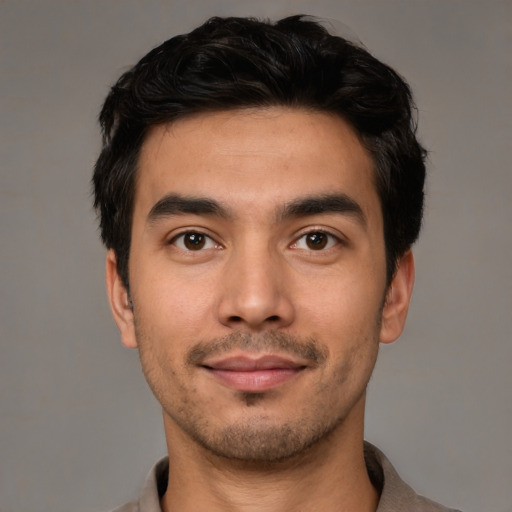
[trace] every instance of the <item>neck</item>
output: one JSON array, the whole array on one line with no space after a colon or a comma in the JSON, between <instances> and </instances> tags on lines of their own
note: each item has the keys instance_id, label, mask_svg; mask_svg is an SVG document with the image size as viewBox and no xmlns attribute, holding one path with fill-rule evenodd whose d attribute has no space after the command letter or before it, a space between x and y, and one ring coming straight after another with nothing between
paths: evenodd
<instances>
[{"instance_id":1,"label":"neck","mask_svg":"<svg viewBox=\"0 0 512 512\"><path fill-rule=\"evenodd\" d=\"M364 461L362 417L360 429L349 428L347 420L328 436L303 453L288 460L270 463L229 460L215 455L194 443L170 419L164 418L168 442L170 463L168 488L161 502L163 512L203 512L274 512L286 510L337 512L375 512L379 495L370 482Z\"/></svg>"}]
</instances>

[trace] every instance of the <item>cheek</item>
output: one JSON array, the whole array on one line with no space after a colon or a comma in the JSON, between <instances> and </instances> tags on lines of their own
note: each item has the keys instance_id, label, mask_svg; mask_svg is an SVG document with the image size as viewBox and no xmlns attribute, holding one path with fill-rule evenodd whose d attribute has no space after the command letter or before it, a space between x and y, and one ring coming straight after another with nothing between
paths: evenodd
<instances>
[{"instance_id":1,"label":"cheek","mask_svg":"<svg viewBox=\"0 0 512 512\"><path fill-rule=\"evenodd\" d=\"M381 288L377 289L370 279L367 286L356 286L356 278L343 280L332 280L320 288L315 301L311 296L304 316L309 317L310 335L326 345L330 354L330 363L328 372L340 386L343 385L348 394L358 395L366 385L375 364L379 346L380 316L383 292ZM312 303L317 303L315 308L310 307Z\"/></svg>"},{"instance_id":2,"label":"cheek","mask_svg":"<svg viewBox=\"0 0 512 512\"><path fill-rule=\"evenodd\" d=\"M211 319L213 314L214 300L210 291L216 288L204 282L195 282L179 276L175 273L162 278L166 274L155 272L151 275L141 275L132 288L133 299L139 332L160 346L161 351L179 351L211 334Z\"/></svg>"},{"instance_id":3,"label":"cheek","mask_svg":"<svg viewBox=\"0 0 512 512\"><path fill-rule=\"evenodd\" d=\"M302 316L309 319L310 325L313 329L343 336L350 333L357 338L377 328L380 320L381 309L384 296L384 281L376 278L374 272L369 272L365 275L358 275L348 272L343 274L333 275L327 279L317 280L296 293L296 297L301 297L299 307L302 312Z\"/></svg>"}]
</instances>

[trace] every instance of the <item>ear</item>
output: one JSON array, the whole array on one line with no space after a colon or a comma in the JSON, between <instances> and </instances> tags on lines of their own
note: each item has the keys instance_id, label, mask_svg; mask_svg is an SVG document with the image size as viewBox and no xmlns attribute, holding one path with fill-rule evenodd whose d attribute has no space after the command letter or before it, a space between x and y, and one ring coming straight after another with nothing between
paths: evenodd
<instances>
[{"instance_id":1,"label":"ear","mask_svg":"<svg viewBox=\"0 0 512 512\"><path fill-rule=\"evenodd\" d=\"M114 319L120 331L123 344L129 348L137 348L137 343L135 334L134 319L133 311L128 292L119 275L117 267L117 259L114 251L111 249L107 252L106 261L106 287L109 300Z\"/></svg>"},{"instance_id":2,"label":"ear","mask_svg":"<svg viewBox=\"0 0 512 512\"><path fill-rule=\"evenodd\" d=\"M385 302L382 313L382 319L380 333L380 343L390 343L398 339L404 328L413 288L415 271L414 268L414 260L412 252L409 249L400 259L397 264L397 268L392 281L388 289Z\"/></svg>"}]
</instances>

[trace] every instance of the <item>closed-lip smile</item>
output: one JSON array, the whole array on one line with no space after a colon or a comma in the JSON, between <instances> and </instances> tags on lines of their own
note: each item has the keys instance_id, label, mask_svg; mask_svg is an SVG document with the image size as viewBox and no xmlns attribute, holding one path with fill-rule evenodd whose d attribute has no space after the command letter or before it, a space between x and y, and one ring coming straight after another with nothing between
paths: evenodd
<instances>
[{"instance_id":1,"label":"closed-lip smile","mask_svg":"<svg viewBox=\"0 0 512 512\"><path fill-rule=\"evenodd\" d=\"M221 383L237 391L258 393L272 389L292 379L308 366L303 363L286 357L275 355L266 355L244 354L242 355L230 356L206 360L202 365L213 377Z\"/></svg>"}]
</instances>

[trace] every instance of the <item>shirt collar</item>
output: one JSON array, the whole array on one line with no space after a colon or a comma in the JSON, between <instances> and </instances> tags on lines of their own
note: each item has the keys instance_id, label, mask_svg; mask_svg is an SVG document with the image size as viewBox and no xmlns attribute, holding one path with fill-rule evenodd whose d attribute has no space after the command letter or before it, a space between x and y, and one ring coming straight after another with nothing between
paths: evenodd
<instances>
[{"instance_id":1,"label":"shirt collar","mask_svg":"<svg viewBox=\"0 0 512 512\"><path fill-rule=\"evenodd\" d=\"M382 452L370 443L364 442L364 455L368 473L373 484L381 494L376 512L410 512L412 506L422 506L421 510L435 512L450 511L445 508L417 495L400 477L392 465ZM161 512L160 499L166 491L169 469L169 459L164 456L152 469L147 478L138 503L138 512Z\"/></svg>"}]
</instances>

